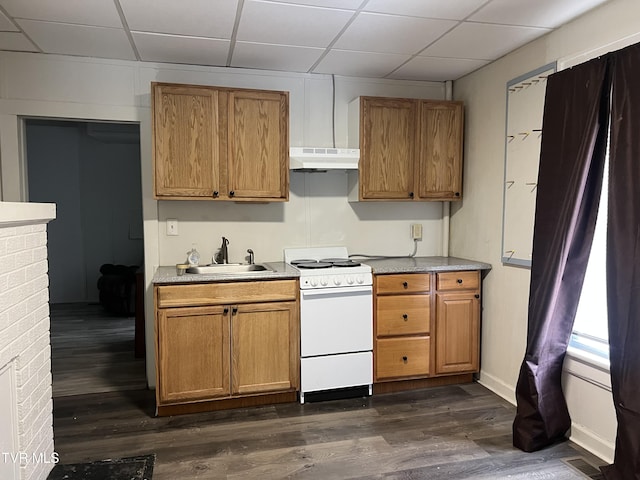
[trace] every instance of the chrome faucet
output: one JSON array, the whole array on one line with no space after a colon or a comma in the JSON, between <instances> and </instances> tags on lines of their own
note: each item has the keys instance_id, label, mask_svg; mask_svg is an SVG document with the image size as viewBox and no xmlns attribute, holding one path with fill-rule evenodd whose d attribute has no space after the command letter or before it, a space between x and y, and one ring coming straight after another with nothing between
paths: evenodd
<instances>
[{"instance_id":1,"label":"chrome faucet","mask_svg":"<svg viewBox=\"0 0 640 480\"><path fill-rule=\"evenodd\" d=\"M248 249L247 252L249 255L249 264L254 264L254 253L252 249Z\"/></svg>"}]
</instances>

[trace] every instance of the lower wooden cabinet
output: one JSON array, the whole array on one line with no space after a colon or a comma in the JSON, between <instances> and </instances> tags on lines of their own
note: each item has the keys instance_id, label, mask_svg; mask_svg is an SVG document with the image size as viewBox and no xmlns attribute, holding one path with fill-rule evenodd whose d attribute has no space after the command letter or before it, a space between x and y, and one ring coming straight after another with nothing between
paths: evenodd
<instances>
[{"instance_id":1,"label":"lower wooden cabinet","mask_svg":"<svg viewBox=\"0 0 640 480\"><path fill-rule=\"evenodd\" d=\"M461 271L454 272L377 275L375 279L374 316L375 333L374 360L375 382L424 379L435 377L475 373L479 371L480 309L480 271Z\"/></svg>"},{"instance_id":2,"label":"lower wooden cabinet","mask_svg":"<svg viewBox=\"0 0 640 480\"><path fill-rule=\"evenodd\" d=\"M297 282L293 281L246 282L234 288L234 284L205 284L156 287L157 406L176 405L286 392L295 393L299 388L299 332ZM222 302L222 297L235 303L195 306L178 306ZM261 299L271 300L265 302L255 301ZM244 298L246 303L239 302Z\"/></svg>"}]
</instances>

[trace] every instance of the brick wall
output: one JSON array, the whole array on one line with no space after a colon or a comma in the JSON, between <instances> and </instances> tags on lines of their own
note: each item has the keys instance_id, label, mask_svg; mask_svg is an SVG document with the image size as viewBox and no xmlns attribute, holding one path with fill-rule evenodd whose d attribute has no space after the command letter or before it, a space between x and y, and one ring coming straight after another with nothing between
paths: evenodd
<instances>
[{"instance_id":1,"label":"brick wall","mask_svg":"<svg viewBox=\"0 0 640 480\"><path fill-rule=\"evenodd\" d=\"M13 363L17 419L18 453L24 454L19 468L21 480L37 480L45 478L53 467L52 461L54 449L53 441L50 330L48 297L48 276L46 223L31 225L4 224L0 223L0 369Z\"/></svg>"}]
</instances>

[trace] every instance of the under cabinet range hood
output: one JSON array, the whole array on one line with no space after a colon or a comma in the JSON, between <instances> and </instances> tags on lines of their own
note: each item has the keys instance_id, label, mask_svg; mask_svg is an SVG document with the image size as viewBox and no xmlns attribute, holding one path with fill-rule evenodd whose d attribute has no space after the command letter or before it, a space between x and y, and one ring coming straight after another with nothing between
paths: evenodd
<instances>
[{"instance_id":1,"label":"under cabinet range hood","mask_svg":"<svg viewBox=\"0 0 640 480\"><path fill-rule=\"evenodd\" d=\"M358 169L359 153L359 149L351 149L324 147L290 147L290 169L297 171L306 171L311 172L333 170L351 170Z\"/></svg>"}]
</instances>

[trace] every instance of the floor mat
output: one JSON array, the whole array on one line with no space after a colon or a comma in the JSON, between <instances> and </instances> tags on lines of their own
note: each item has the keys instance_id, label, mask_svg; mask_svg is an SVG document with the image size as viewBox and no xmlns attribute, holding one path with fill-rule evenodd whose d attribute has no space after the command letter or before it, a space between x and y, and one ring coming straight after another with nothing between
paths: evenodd
<instances>
[{"instance_id":1,"label":"floor mat","mask_svg":"<svg viewBox=\"0 0 640 480\"><path fill-rule=\"evenodd\" d=\"M156 456L152 454L149 455L123 458L121 459L110 459L88 463L63 465L61 464L56 465L46 480L151 480Z\"/></svg>"}]
</instances>

